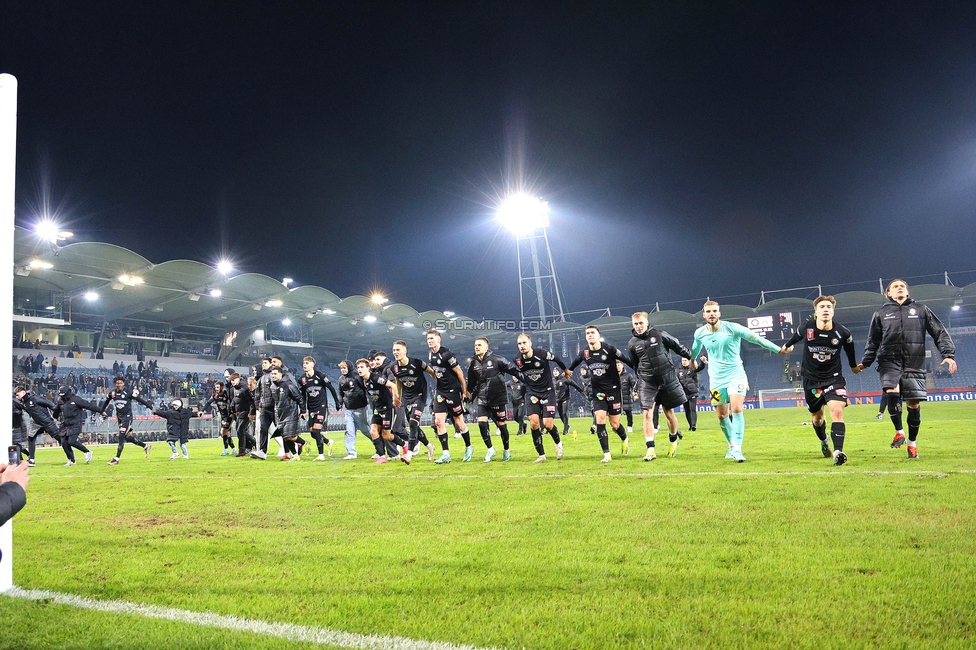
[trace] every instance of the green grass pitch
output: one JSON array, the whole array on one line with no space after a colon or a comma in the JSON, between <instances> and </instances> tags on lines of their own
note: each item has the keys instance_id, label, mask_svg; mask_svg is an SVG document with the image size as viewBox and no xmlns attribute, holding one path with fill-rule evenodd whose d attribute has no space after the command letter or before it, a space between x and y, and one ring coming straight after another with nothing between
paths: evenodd
<instances>
[{"instance_id":1,"label":"green grass pitch","mask_svg":"<svg viewBox=\"0 0 976 650\"><path fill-rule=\"evenodd\" d=\"M557 462L548 436L549 462L537 465L529 436L513 437L513 460L483 464L484 446L473 426L474 462L461 463L462 442L451 438L454 463L438 467L421 457L408 467L399 462L374 467L366 439L359 437L359 461L341 461L342 437L328 462L280 462L220 457L216 441L191 441L189 461L169 461L166 445L157 445L150 460L128 445L119 467L107 466L115 447L97 447L93 464L66 468L60 449L41 450L31 480L28 506L14 521L16 586L340 630L501 648L894 647L974 647L976 632L976 403L924 404L918 461L889 446L893 427L870 406L848 407L847 465L835 468L823 456L803 408L747 411L743 465L722 459L726 448L713 413L701 413L698 432L687 432L676 459L667 458L667 434L658 434L658 460L643 463L643 436L636 426L629 456L621 457L619 440L611 433L612 463L606 466L586 420L572 420L579 435L566 437L566 458ZM0 648L126 648L303 647L271 637L3 597L0 601Z\"/></svg>"}]
</instances>

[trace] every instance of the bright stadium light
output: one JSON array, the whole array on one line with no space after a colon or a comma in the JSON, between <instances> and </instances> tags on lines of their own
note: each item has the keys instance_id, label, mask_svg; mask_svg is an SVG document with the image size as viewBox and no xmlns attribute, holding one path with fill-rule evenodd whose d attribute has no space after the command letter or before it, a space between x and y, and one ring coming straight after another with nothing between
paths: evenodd
<instances>
[{"instance_id":1,"label":"bright stadium light","mask_svg":"<svg viewBox=\"0 0 976 650\"><path fill-rule=\"evenodd\" d=\"M952 311L959 311L961 308L961 306L957 304L955 304L951 307Z\"/></svg>"},{"instance_id":2,"label":"bright stadium light","mask_svg":"<svg viewBox=\"0 0 976 650\"><path fill-rule=\"evenodd\" d=\"M210 290L209 295L212 297L219 297L223 294L221 290L217 288L214 288Z\"/></svg>"},{"instance_id":3,"label":"bright stadium light","mask_svg":"<svg viewBox=\"0 0 976 650\"><path fill-rule=\"evenodd\" d=\"M271 300L268 300L265 304L265 306L270 307L280 307L284 304L283 303L280 299L275 299Z\"/></svg>"},{"instance_id":4,"label":"bright stadium light","mask_svg":"<svg viewBox=\"0 0 976 650\"><path fill-rule=\"evenodd\" d=\"M91 302L98 300L99 294L93 291L89 291L84 294L84 299Z\"/></svg>"},{"instance_id":5,"label":"bright stadium light","mask_svg":"<svg viewBox=\"0 0 976 650\"><path fill-rule=\"evenodd\" d=\"M363 320L369 323L373 323L376 322L377 318L375 316L371 315L366 315Z\"/></svg>"},{"instance_id":6,"label":"bright stadium light","mask_svg":"<svg viewBox=\"0 0 976 650\"><path fill-rule=\"evenodd\" d=\"M55 244L60 241L72 238L74 234L69 231L61 230L60 226L54 221L46 218L36 223L34 227L35 234L40 238Z\"/></svg>"},{"instance_id":7,"label":"bright stadium light","mask_svg":"<svg viewBox=\"0 0 976 650\"><path fill-rule=\"evenodd\" d=\"M292 322L289 318L286 318L282 320L282 325L284 325L286 327L291 326Z\"/></svg>"},{"instance_id":8,"label":"bright stadium light","mask_svg":"<svg viewBox=\"0 0 976 650\"><path fill-rule=\"evenodd\" d=\"M381 305L389 301L384 296L378 293L374 293L371 298L371 300L374 304Z\"/></svg>"},{"instance_id":9,"label":"bright stadium light","mask_svg":"<svg viewBox=\"0 0 976 650\"><path fill-rule=\"evenodd\" d=\"M295 281L292 278L287 277L283 278L282 283L285 287L287 287Z\"/></svg>"},{"instance_id":10,"label":"bright stadium light","mask_svg":"<svg viewBox=\"0 0 976 650\"><path fill-rule=\"evenodd\" d=\"M443 313L446 317L450 318L455 315L455 313L451 311L444 311Z\"/></svg>"},{"instance_id":11,"label":"bright stadium light","mask_svg":"<svg viewBox=\"0 0 976 650\"><path fill-rule=\"evenodd\" d=\"M29 262L28 266L32 269L49 269L53 268L54 264L38 259L34 259Z\"/></svg>"},{"instance_id":12,"label":"bright stadium light","mask_svg":"<svg viewBox=\"0 0 976 650\"><path fill-rule=\"evenodd\" d=\"M546 229L549 225L549 204L529 194L519 193L510 196L503 201L497 210L496 217L500 223L512 232L518 235L531 232L540 229Z\"/></svg>"},{"instance_id":13,"label":"bright stadium light","mask_svg":"<svg viewBox=\"0 0 976 650\"><path fill-rule=\"evenodd\" d=\"M232 273L234 269L233 265L230 261L226 260L220 260L217 265L217 269L222 275L227 276Z\"/></svg>"}]
</instances>

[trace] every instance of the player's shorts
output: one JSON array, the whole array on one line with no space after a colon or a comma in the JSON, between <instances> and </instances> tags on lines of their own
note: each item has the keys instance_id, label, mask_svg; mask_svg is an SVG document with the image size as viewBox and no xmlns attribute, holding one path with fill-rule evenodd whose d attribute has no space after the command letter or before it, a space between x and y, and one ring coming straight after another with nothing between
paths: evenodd
<instances>
[{"instance_id":1,"label":"player's shorts","mask_svg":"<svg viewBox=\"0 0 976 650\"><path fill-rule=\"evenodd\" d=\"M328 426L328 422L329 412L327 407L322 407L309 413L309 417L308 422L310 431L313 429L314 425L320 425L322 430L326 430Z\"/></svg>"},{"instance_id":2,"label":"player's shorts","mask_svg":"<svg viewBox=\"0 0 976 650\"><path fill-rule=\"evenodd\" d=\"M881 385L884 390L896 389L900 394L901 400L916 400L923 401L927 400L926 382L926 374L924 370L906 369L901 361L886 360L878 363Z\"/></svg>"},{"instance_id":3,"label":"player's shorts","mask_svg":"<svg viewBox=\"0 0 976 650\"><path fill-rule=\"evenodd\" d=\"M507 419L507 409L505 404L495 405L489 405L475 404L473 410L476 418L486 417L500 426L506 423Z\"/></svg>"},{"instance_id":4,"label":"player's shorts","mask_svg":"<svg viewBox=\"0 0 976 650\"><path fill-rule=\"evenodd\" d=\"M641 382L639 396L642 409L653 410L656 403L667 409L672 409L685 403L685 394L676 377L672 375L671 381L662 381L656 377L645 379Z\"/></svg>"},{"instance_id":5,"label":"player's shorts","mask_svg":"<svg viewBox=\"0 0 976 650\"><path fill-rule=\"evenodd\" d=\"M548 393L540 394L527 392L525 404L526 406L526 417L534 415L544 418L548 418L553 419L556 415L556 403L554 391L549 391Z\"/></svg>"},{"instance_id":6,"label":"player's shorts","mask_svg":"<svg viewBox=\"0 0 976 650\"><path fill-rule=\"evenodd\" d=\"M392 408L383 408L381 409L373 409L370 421L371 425L379 425L382 430L390 430L392 425Z\"/></svg>"},{"instance_id":7,"label":"player's shorts","mask_svg":"<svg viewBox=\"0 0 976 650\"><path fill-rule=\"evenodd\" d=\"M609 415L620 415L622 406L622 398L619 386L610 392L604 392L598 391L594 392L593 398L591 406L593 411L604 411Z\"/></svg>"},{"instance_id":8,"label":"player's shorts","mask_svg":"<svg viewBox=\"0 0 976 650\"><path fill-rule=\"evenodd\" d=\"M739 395L744 397L748 392L749 387L747 378L743 375L740 377L733 378L723 385L710 387L710 396L712 405L717 406L729 403L731 395Z\"/></svg>"},{"instance_id":9,"label":"player's shorts","mask_svg":"<svg viewBox=\"0 0 976 650\"><path fill-rule=\"evenodd\" d=\"M126 418L118 418L118 429L119 433L123 436L129 432L133 419L131 416Z\"/></svg>"},{"instance_id":10,"label":"player's shorts","mask_svg":"<svg viewBox=\"0 0 976 650\"><path fill-rule=\"evenodd\" d=\"M232 416L228 413L220 413L220 429L230 429L232 422Z\"/></svg>"},{"instance_id":11,"label":"player's shorts","mask_svg":"<svg viewBox=\"0 0 976 650\"><path fill-rule=\"evenodd\" d=\"M435 393L432 410L434 414L440 413L444 413L448 414L452 417L462 417L464 410L462 402L462 397L460 392L451 392L443 393L439 391Z\"/></svg>"},{"instance_id":12,"label":"player's shorts","mask_svg":"<svg viewBox=\"0 0 976 650\"><path fill-rule=\"evenodd\" d=\"M837 380L825 386L819 383L815 384L811 384L804 380L803 385L804 396L809 410L812 414L818 412L825 407L827 402L832 401L842 401L846 406L848 402L846 387L846 380L842 377L838 377Z\"/></svg>"},{"instance_id":13,"label":"player's shorts","mask_svg":"<svg viewBox=\"0 0 976 650\"><path fill-rule=\"evenodd\" d=\"M299 424L297 416L296 418L284 420L277 423L277 427L274 435L286 438L298 437L299 433Z\"/></svg>"},{"instance_id":14,"label":"player's shorts","mask_svg":"<svg viewBox=\"0 0 976 650\"><path fill-rule=\"evenodd\" d=\"M410 420L415 420L419 422L423 414L426 402L425 396L422 395L417 397L405 399L402 403L404 404L404 410L409 421Z\"/></svg>"}]
</instances>

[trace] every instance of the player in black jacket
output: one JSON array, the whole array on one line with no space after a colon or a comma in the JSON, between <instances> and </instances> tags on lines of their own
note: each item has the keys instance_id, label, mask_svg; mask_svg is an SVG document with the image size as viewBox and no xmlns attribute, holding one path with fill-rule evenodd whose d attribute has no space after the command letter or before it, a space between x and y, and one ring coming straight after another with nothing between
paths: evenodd
<instances>
[{"instance_id":1,"label":"player in black jacket","mask_svg":"<svg viewBox=\"0 0 976 650\"><path fill-rule=\"evenodd\" d=\"M385 446L388 453L379 454L375 464L382 464L388 462L391 456L396 457L396 445L408 445L407 441L399 438L391 429L392 425L396 382L388 379L382 371L370 367L370 361L366 359L357 359L356 364L357 372L362 379L372 408L370 435L374 441L379 441L377 449L382 450Z\"/></svg>"},{"instance_id":2,"label":"player in black jacket","mask_svg":"<svg viewBox=\"0 0 976 650\"><path fill-rule=\"evenodd\" d=\"M555 393L550 362L555 362L562 370L566 370L565 364L550 351L533 349L531 337L527 334L523 333L518 336L517 342L519 353L514 360L515 366L522 374L522 379L526 386L526 408L534 446L539 455L535 463L546 462L541 426L549 433L555 443L557 460L562 458L564 452L562 442L557 429L552 422L556 414Z\"/></svg>"},{"instance_id":3,"label":"player in black jacket","mask_svg":"<svg viewBox=\"0 0 976 650\"><path fill-rule=\"evenodd\" d=\"M356 371L355 364L344 360L338 364L341 375L338 382L338 391L346 421L345 443L346 455L342 460L349 460L358 458L358 453L355 446L357 429L370 440L370 429L368 407L368 402L363 382Z\"/></svg>"},{"instance_id":4,"label":"player in black jacket","mask_svg":"<svg viewBox=\"0 0 976 650\"><path fill-rule=\"evenodd\" d=\"M901 400L908 408L908 456L913 459L918 457L916 441L920 426L920 402L927 399L925 384L925 333L932 337L943 358L942 365L947 365L951 374L958 368L954 358L955 348L948 333L934 313L926 306L910 298L907 282L897 279L890 282L885 292L889 300L873 315L864 354L858 368L863 370L877 360L883 390L889 397L889 413L896 432L890 447L897 448L906 443L901 418Z\"/></svg>"},{"instance_id":5,"label":"player in black jacket","mask_svg":"<svg viewBox=\"0 0 976 650\"><path fill-rule=\"evenodd\" d=\"M676 457L678 442L682 438L673 409L686 401L685 394L679 382L669 352L674 352L685 358L691 359L691 352L666 332L648 327L648 312L637 312L632 315L633 335L629 343L629 349L634 369L641 381L640 398L642 409L644 434L647 450L644 461L655 460L653 411L659 403L663 409L668 424L671 447L670 457Z\"/></svg>"},{"instance_id":6,"label":"player in black jacket","mask_svg":"<svg viewBox=\"0 0 976 650\"><path fill-rule=\"evenodd\" d=\"M253 377L248 379L248 384L238 373L234 372L229 377L232 395L230 405L230 411L235 419L235 427L238 439L238 452L237 457L246 457L256 446L256 441L250 429L256 417L256 411L252 392L250 386L253 381L256 386L256 381Z\"/></svg>"},{"instance_id":7,"label":"player in black jacket","mask_svg":"<svg viewBox=\"0 0 976 650\"><path fill-rule=\"evenodd\" d=\"M525 411L524 407L526 387L524 383L516 376L507 382L508 396L512 404L513 416L518 425L517 436L524 435L525 431Z\"/></svg>"},{"instance_id":8,"label":"player in black jacket","mask_svg":"<svg viewBox=\"0 0 976 650\"><path fill-rule=\"evenodd\" d=\"M480 432L487 448L487 452L483 462L490 462L496 454L492 444L489 426L489 420L494 422L501 436L503 447L503 462L510 459L509 433L507 427L506 388L504 372L516 377L519 374L514 365L502 357L491 352L488 339L484 337L477 337L474 343L475 355L471 358L467 375L467 387L469 392L464 396L476 405L476 416ZM470 454L466 453L464 460L470 460Z\"/></svg>"},{"instance_id":9,"label":"player in black jacket","mask_svg":"<svg viewBox=\"0 0 976 650\"><path fill-rule=\"evenodd\" d=\"M328 393L331 393L337 410L339 409L339 400L331 380L324 374L315 369L316 360L309 355L303 358L303 366L304 374L298 378L298 386L303 396L303 416L308 418L310 434L316 442L318 452L317 461L325 461L324 448L328 445L328 455L332 457L334 442L323 435L323 431L327 429L329 412L328 405Z\"/></svg>"},{"instance_id":10,"label":"player in black jacket","mask_svg":"<svg viewBox=\"0 0 976 650\"><path fill-rule=\"evenodd\" d=\"M622 408L622 399L620 387L620 377L617 368L617 360L631 366L631 360L612 345L601 342L601 333L597 327L590 325L585 328L586 346L568 368L567 375L579 365L585 363L590 373L593 398L593 413L596 419L596 433L604 456L601 462L608 463L611 459L607 430L608 419L611 428L621 439L623 456L629 452L629 440L626 430L620 423L620 415Z\"/></svg>"},{"instance_id":11,"label":"player in black jacket","mask_svg":"<svg viewBox=\"0 0 976 650\"><path fill-rule=\"evenodd\" d=\"M55 418L61 417L61 427L59 432L62 447L66 455L67 459L65 466L75 466L74 448L84 453L86 463L90 463L93 453L80 443L78 438L81 433L85 418L84 410L88 410L94 413L101 414L100 409L76 395L72 394L70 387L64 386L59 389L59 399L53 414Z\"/></svg>"},{"instance_id":12,"label":"player in black jacket","mask_svg":"<svg viewBox=\"0 0 976 650\"><path fill-rule=\"evenodd\" d=\"M681 366L677 370L678 379L685 394L686 401L683 407L688 425L690 431L696 431L697 427L697 403L699 395L699 381L698 374L707 362L707 357L703 355L699 358L700 364L696 367L692 367L689 359L681 358Z\"/></svg>"},{"instance_id":13,"label":"player in black jacket","mask_svg":"<svg viewBox=\"0 0 976 650\"><path fill-rule=\"evenodd\" d=\"M554 389L556 393L557 407L557 414L564 426L562 434L564 436L568 434L570 388L576 389L580 394L585 396L584 389L570 378L565 377L563 373L558 369L553 369L554 383Z\"/></svg>"},{"instance_id":14,"label":"player in black jacket","mask_svg":"<svg viewBox=\"0 0 976 650\"><path fill-rule=\"evenodd\" d=\"M55 404L44 398L34 395L22 386L18 386L14 392L15 397L23 404L24 411L39 428L27 433L29 461L29 466L34 467L34 457L36 449L36 434L43 432L60 441L60 430L50 412L56 408Z\"/></svg>"},{"instance_id":15,"label":"player in black jacket","mask_svg":"<svg viewBox=\"0 0 976 650\"><path fill-rule=\"evenodd\" d=\"M230 434L231 430L232 415L230 409L230 404L232 397L225 387L224 382L217 381L214 385L214 393L207 401L204 406L204 412L215 406L217 416L220 420L220 435L222 439L223 449L220 455L223 456L234 455L235 447Z\"/></svg>"},{"instance_id":16,"label":"player in black jacket","mask_svg":"<svg viewBox=\"0 0 976 650\"><path fill-rule=\"evenodd\" d=\"M834 465L843 465L848 457L843 451L846 429L844 421L844 409L847 404L846 380L843 375L840 354L843 350L853 371L858 374L853 338L848 328L832 321L836 300L831 296L820 296L814 300L815 318L807 320L782 347L787 352L791 352L794 345L802 340L804 344L804 353L801 367L804 395L809 410L812 415L813 428L820 442L824 457L833 459ZM835 448L832 453L827 440L824 407L829 410L831 418L831 438Z\"/></svg>"},{"instance_id":17,"label":"player in black jacket","mask_svg":"<svg viewBox=\"0 0 976 650\"><path fill-rule=\"evenodd\" d=\"M152 403L139 396L137 389L127 390L123 376L119 376L114 381L115 389L109 393L101 406L102 415L108 417L110 409L114 409L118 424L118 443L117 452L114 458L107 463L111 465L118 465L126 442L130 442L143 449L147 459L150 455L151 445L138 440L133 434L131 427L133 418L132 409L132 401L134 400L151 410L153 407Z\"/></svg>"},{"instance_id":18,"label":"player in black jacket","mask_svg":"<svg viewBox=\"0 0 976 650\"><path fill-rule=\"evenodd\" d=\"M625 370L625 366L623 362L618 360L616 364L620 378L620 383L622 402L622 410L627 422L626 429L628 434L633 432L633 406L636 399L636 390L637 384L635 376Z\"/></svg>"}]
</instances>

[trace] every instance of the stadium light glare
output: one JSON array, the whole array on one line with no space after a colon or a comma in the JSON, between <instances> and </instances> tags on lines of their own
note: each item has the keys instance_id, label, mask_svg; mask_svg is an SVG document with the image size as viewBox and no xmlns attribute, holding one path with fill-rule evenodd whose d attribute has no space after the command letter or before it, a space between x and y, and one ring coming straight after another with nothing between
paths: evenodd
<instances>
[{"instance_id":1,"label":"stadium light glare","mask_svg":"<svg viewBox=\"0 0 976 650\"><path fill-rule=\"evenodd\" d=\"M93 291L89 291L84 294L84 299L91 302L98 300L99 294Z\"/></svg>"},{"instance_id":2,"label":"stadium light glare","mask_svg":"<svg viewBox=\"0 0 976 650\"><path fill-rule=\"evenodd\" d=\"M363 320L369 323L373 323L376 322L377 318L375 316L371 315L366 315Z\"/></svg>"},{"instance_id":3,"label":"stadium light glare","mask_svg":"<svg viewBox=\"0 0 976 650\"><path fill-rule=\"evenodd\" d=\"M954 304L951 308L952 311L959 311L961 308L961 306L957 304Z\"/></svg>"},{"instance_id":4,"label":"stadium light glare","mask_svg":"<svg viewBox=\"0 0 976 650\"><path fill-rule=\"evenodd\" d=\"M222 295L222 291L218 288L214 288L210 290L209 295L212 297L219 297Z\"/></svg>"},{"instance_id":5,"label":"stadium light glare","mask_svg":"<svg viewBox=\"0 0 976 650\"><path fill-rule=\"evenodd\" d=\"M285 287L287 287L295 281L292 278L287 277L283 278L282 283Z\"/></svg>"},{"instance_id":6,"label":"stadium light glare","mask_svg":"<svg viewBox=\"0 0 976 650\"><path fill-rule=\"evenodd\" d=\"M334 315L336 312L334 310L330 309L325 309L324 308L323 313L329 315Z\"/></svg>"},{"instance_id":7,"label":"stadium light glare","mask_svg":"<svg viewBox=\"0 0 976 650\"><path fill-rule=\"evenodd\" d=\"M282 320L282 325L286 326L287 327L291 325L292 323L292 321L288 318L286 318Z\"/></svg>"},{"instance_id":8,"label":"stadium light glare","mask_svg":"<svg viewBox=\"0 0 976 650\"><path fill-rule=\"evenodd\" d=\"M389 301L384 296L378 293L374 293L371 298L371 300L374 304L381 305Z\"/></svg>"},{"instance_id":9,"label":"stadium light glare","mask_svg":"<svg viewBox=\"0 0 976 650\"><path fill-rule=\"evenodd\" d=\"M28 267L31 269L49 269L53 268L54 264L38 259L34 259L29 262Z\"/></svg>"},{"instance_id":10,"label":"stadium light glare","mask_svg":"<svg viewBox=\"0 0 976 650\"><path fill-rule=\"evenodd\" d=\"M546 229L549 225L549 207L548 203L528 194L520 193L514 194L503 200L498 209L496 215L497 220L505 227L516 235L524 235L540 229Z\"/></svg>"},{"instance_id":11,"label":"stadium light glare","mask_svg":"<svg viewBox=\"0 0 976 650\"><path fill-rule=\"evenodd\" d=\"M268 300L265 304L265 306L270 307L280 307L284 304L283 303L280 299L275 299L271 300Z\"/></svg>"},{"instance_id":12,"label":"stadium light glare","mask_svg":"<svg viewBox=\"0 0 976 650\"><path fill-rule=\"evenodd\" d=\"M42 239L52 242L57 242L59 238L60 228L56 223L48 219L43 219L36 224L34 229L36 234Z\"/></svg>"},{"instance_id":13,"label":"stadium light glare","mask_svg":"<svg viewBox=\"0 0 976 650\"><path fill-rule=\"evenodd\" d=\"M405 328L410 328L414 327L414 324L410 322L405 322L401 325Z\"/></svg>"},{"instance_id":14,"label":"stadium light glare","mask_svg":"<svg viewBox=\"0 0 976 650\"><path fill-rule=\"evenodd\" d=\"M217 269L222 275L227 276L232 273L234 269L232 263L228 260L220 260L217 265Z\"/></svg>"},{"instance_id":15,"label":"stadium light glare","mask_svg":"<svg viewBox=\"0 0 976 650\"><path fill-rule=\"evenodd\" d=\"M446 317L450 318L454 316L456 314L452 311L444 311L443 313Z\"/></svg>"}]
</instances>

